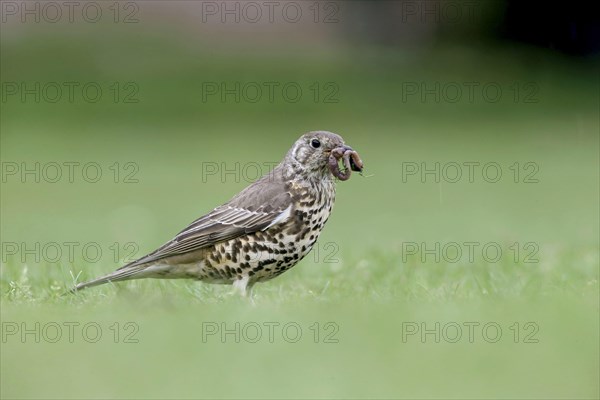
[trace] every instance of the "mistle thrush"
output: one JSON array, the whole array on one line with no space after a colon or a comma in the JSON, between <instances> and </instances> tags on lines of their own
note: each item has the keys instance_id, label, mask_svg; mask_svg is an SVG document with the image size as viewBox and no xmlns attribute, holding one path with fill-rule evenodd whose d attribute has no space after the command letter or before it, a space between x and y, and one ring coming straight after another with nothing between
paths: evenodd
<instances>
[{"instance_id":1,"label":"mistle thrush","mask_svg":"<svg viewBox=\"0 0 600 400\"><path fill-rule=\"evenodd\" d=\"M334 204L336 179L345 180L349 178L351 170L362 171L362 163L357 153L347 146L339 135L325 131L314 131L305 134L298 139L280 164L267 174L243 190L228 202L193 222L170 241L151 253L132 262L103 277L77 285L75 291L105 283L142 278L189 278L211 283L232 284L246 295L255 283L272 279L294 266L311 250L330 215ZM342 162L346 169L340 170L338 161Z\"/></svg>"}]
</instances>

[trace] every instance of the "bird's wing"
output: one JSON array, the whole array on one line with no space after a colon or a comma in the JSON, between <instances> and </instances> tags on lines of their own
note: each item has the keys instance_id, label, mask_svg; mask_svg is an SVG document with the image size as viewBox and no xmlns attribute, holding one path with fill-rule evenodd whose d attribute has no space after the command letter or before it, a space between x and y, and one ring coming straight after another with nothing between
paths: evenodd
<instances>
[{"instance_id":1,"label":"bird's wing","mask_svg":"<svg viewBox=\"0 0 600 400\"><path fill-rule=\"evenodd\" d=\"M223 241L228 240L250 233L264 230L273 225L284 222L291 216L292 202L292 196L283 183L268 177L272 175L268 175L245 189L227 203L215 209L208 214L196 220L183 230L173 239L153 252L118 269L154 262L169 257L189 253Z\"/></svg>"}]
</instances>

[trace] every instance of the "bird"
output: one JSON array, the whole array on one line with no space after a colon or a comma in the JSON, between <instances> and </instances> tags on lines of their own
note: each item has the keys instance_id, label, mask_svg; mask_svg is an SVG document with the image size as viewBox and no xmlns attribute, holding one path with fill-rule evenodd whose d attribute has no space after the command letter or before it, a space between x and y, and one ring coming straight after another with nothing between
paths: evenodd
<instances>
[{"instance_id":1,"label":"bird","mask_svg":"<svg viewBox=\"0 0 600 400\"><path fill-rule=\"evenodd\" d=\"M154 251L117 269L113 272L93 280L77 284L70 292L74 293L83 289L107 283L144 278L186 278L211 283L230 284L244 296L252 296L251 290L255 284L273 279L294 266L310 252L331 214L335 201L337 180L348 180L349 169L362 172L363 163L353 149L345 144L344 140L340 135L327 131L312 131L302 135L294 144L281 162L268 173L244 189L224 204L192 222L172 239ZM337 162L344 153L348 153L345 158L345 179L341 176Z\"/></svg>"}]
</instances>

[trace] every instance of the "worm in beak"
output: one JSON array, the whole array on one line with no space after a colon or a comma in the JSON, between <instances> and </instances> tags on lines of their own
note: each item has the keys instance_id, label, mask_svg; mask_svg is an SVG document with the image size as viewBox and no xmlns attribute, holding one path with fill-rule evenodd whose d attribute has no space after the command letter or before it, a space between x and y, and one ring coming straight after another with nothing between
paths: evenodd
<instances>
[{"instance_id":1,"label":"worm in beak","mask_svg":"<svg viewBox=\"0 0 600 400\"><path fill-rule=\"evenodd\" d=\"M358 154L358 153L348 146L343 146L334 149L331 151L328 162L329 168L332 174L341 181L345 181L349 179L352 171L362 172L363 168L363 163ZM339 164L339 160L342 160L344 167L344 171L340 170Z\"/></svg>"}]
</instances>

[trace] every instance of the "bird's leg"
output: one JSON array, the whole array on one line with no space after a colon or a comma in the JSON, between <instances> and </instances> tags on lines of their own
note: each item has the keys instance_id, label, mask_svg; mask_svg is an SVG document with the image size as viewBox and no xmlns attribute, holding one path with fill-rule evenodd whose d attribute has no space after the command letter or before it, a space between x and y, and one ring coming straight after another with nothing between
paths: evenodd
<instances>
[{"instance_id":1,"label":"bird's leg","mask_svg":"<svg viewBox=\"0 0 600 400\"><path fill-rule=\"evenodd\" d=\"M248 296L252 305L255 306L256 304L254 298L254 294L253 290L255 282L251 283L249 283L249 285L247 287Z\"/></svg>"},{"instance_id":2,"label":"bird's leg","mask_svg":"<svg viewBox=\"0 0 600 400\"><path fill-rule=\"evenodd\" d=\"M247 294L247 286L249 281L249 277L245 276L244 278L238 279L233 282L233 286L235 290L239 292L244 298Z\"/></svg>"},{"instance_id":3,"label":"bird's leg","mask_svg":"<svg viewBox=\"0 0 600 400\"><path fill-rule=\"evenodd\" d=\"M243 278L235 280L233 283L235 290L240 292L240 293L243 297L247 297L251 295L251 291L253 284L249 284L249 276L244 276Z\"/></svg>"},{"instance_id":4,"label":"bird's leg","mask_svg":"<svg viewBox=\"0 0 600 400\"><path fill-rule=\"evenodd\" d=\"M250 298L249 299L252 305L255 305L253 294L253 287L256 282L250 282L248 276L243 277L243 278L235 280L233 284L235 291L239 291L242 297Z\"/></svg>"}]
</instances>

